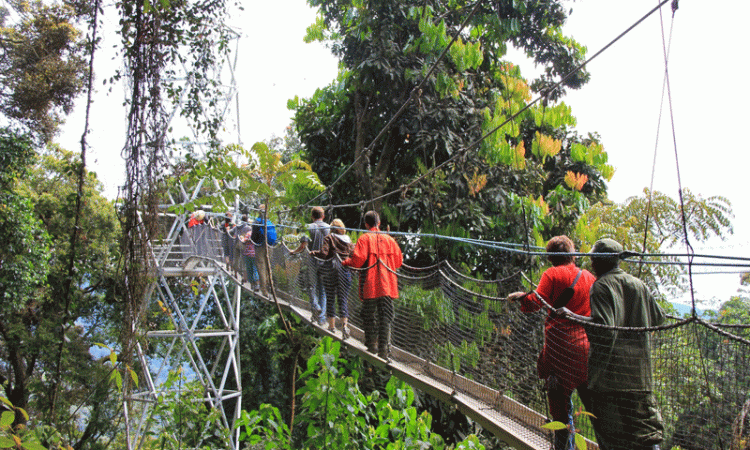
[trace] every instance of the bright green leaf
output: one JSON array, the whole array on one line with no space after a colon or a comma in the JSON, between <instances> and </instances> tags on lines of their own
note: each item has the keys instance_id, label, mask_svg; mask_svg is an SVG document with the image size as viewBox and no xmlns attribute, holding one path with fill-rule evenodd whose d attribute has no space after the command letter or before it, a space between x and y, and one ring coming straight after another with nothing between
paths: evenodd
<instances>
[{"instance_id":1,"label":"bright green leaf","mask_svg":"<svg viewBox=\"0 0 750 450\"><path fill-rule=\"evenodd\" d=\"M561 422L557 421L554 421L543 425L542 424L542 428L553 430L562 430L567 428L567 425Z\"/></svg>"},{"instance_id":2,"label":"bright green leaf","mask_svg":"<svg viewBox=\"0 0 750 450\"><path fill-rule=\"evenodd\" d=\"M9 411L5 411L0 418L0 427L7 427L11 425L15 419L15 415L13 412Z\"/></svg>"}]
</instances>

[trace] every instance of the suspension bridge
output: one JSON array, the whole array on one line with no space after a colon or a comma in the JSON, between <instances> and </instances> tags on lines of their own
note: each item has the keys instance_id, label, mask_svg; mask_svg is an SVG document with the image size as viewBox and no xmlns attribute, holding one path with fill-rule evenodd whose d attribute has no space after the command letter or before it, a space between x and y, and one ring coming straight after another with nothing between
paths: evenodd
<instances>
[{"instance_id":1,"label":"suspension bridge","mask_svg":"<svg viewBox=\"0 0 750 450\"><path fill-rule=\"evenodd\" d=\"M550 420L544 386L537 374L537 356L544 340L545 309L527 315L503 299L510 291L506 280L481 280L455 269L447 259L429 267L411 267L408 260L398 272L400 296L397 302L390 362L368 352L363 344L361 304L356 291L358 272L354 272L348 299L352 335L343 341L340 331L333 334L311 318L309 266L314 260L306 253L292 255L286 239L269 249L272 295L260 295L243 279L244 267L240 254L225 251L220 231L208 225L187 229L187 215L168 212L166 207L160 215L160 233L151 237L148 264L152 280L145 293L143 318L132 330L139 338L134 347L140 372L138 387L129 393L124 403L128 450L148 447L148 436L156 429L164 431L169 418L158 405L179 395L181 387L168 383L169 373L179 369L202 387L202 401L210 405L219 417L208 426L227 430L226 448L240 449L239 431L232 428L242 409L240 318L243 302L263 301L276 304L286 313L297 315L318 333L339 339L350 351L459 410L512 447L522 449L547 449L552 447L552 433L542 426ZM651 330L628 330L635 335L649 333L654 371L654 393L664 421L664 448L741 450L750 448L750 376L748 326L729 326L708 322L694 315L685 319L671 317L667 325ZM584 414L575 418L576 431L585 437L589 449L597 448L590 423ZM227 94L219 104L225 106L234 99L234 65L231 65ZM396 237L402 248L421 246L420 235ZM170 206L194 201L200 185L191 197L182 189L183 198ZM197 133L194 142L184 142L184 146L202 146ZM202 343L209 340L216 343L209 352ZM478 141L455 155L457 157L478 145ZM497 245L492 251L503 252L508 249ZM665 4L662 0L650 14ZM576 409L581 401L574 396Z\"/></svg>"},{"instance_id":2,"label":"suspension bridge","mask_svg":"<svg viewBox=\"0 0 750 450\"><path fill-rule=\"evenodd\" d=\"M509 291L504 280L478 280L453 268L448 260L426 268L409 267L408 262L398 271L400 297L396 304L391 361L386 361L368 352L363 344L361 306L357 294L357 271L348 294L351 336L343 341L340 330L333 334L311 317L308 266L314 260L307 252L292 255L288 240L282 239L268 251L274 289L265 297L244 280L244 263L237 254L227 255L219 229L206 225L187 229L185 215L161 214L163 235L152 243L154 277L148 295L144 326L145 343L137 346L143 381L126 403L129 436L135 449L141 447L150 427L159 427L154 409L169 388L163 385L169 371L181 367L202 385L206 401L221 414L216 426L231 430L227 448L239 448L238 431L231 431L243 405L240 375L239 326L241 301L263 301L277 303L284 312L297 315L318 333L339 339L348 350L459 410L512 447L522 449L549 449L553 434L542 426L549 421L543 382L537 376L536 359L543 342L546 311L523 315L516 305L502 301ZM750 375L750 342L745 338L747 327L728 328L693 317L685 319L671 318L666 327L638 332L650 334L654 369L654 390L665 425L664 448L701 449L747 449ZM597 448L592 429L584 414L576 417L576 430L587 439L588 449ZM205 352L199 343L203 340L215 340L218 351ZM407 241L398 237L402 245L418 245L416 236ZM581 402L574 396L577 409Z\"/></svg>"}]
</instances>

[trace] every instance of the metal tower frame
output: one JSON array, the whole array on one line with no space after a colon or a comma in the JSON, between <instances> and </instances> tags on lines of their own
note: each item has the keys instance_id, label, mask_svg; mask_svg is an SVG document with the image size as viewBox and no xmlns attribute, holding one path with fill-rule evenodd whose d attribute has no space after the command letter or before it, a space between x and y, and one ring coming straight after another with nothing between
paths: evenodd
<instances>
[{"instance_id":1,"label":"metal tower frame","mask_svg":"<svg viewBox=\"0 0 750 450\"><path fill-rule=\"evenodd\" d=\"M239 351L239 333L241 286L228 274L228 268L198 251L192 230L187 229L188 213L174 213L174 207L196 200L206 180L201 180L196 186L187 187L178 182L179 195L168 194L168 203L160 211L161 238L150 242L153 273L143 301L145 315L140 328L134 330L138 340L135 346L135 360L139 366L139 383L134 391L126 393L124 404L128 450L136 450L144 447L154 435L167 435L179 442L182 425L186 426L195 417L176 417L161 405L168 401L178 401L187 393L186 384L200 391L200 400L212 414L212 421L200 425L203 436L210 426L226 430L226 448L239 449L239 430L234 430L234 424L241 412L242 398ZM226 95L216 101L215 111L225 122L231 111L233 102L238 102L235 73L240 33L228 30L235 35L236 45L233 59L225 58L223 67L216 67L215 80L222 80L224 67L229 68L228 81L221 85ZM201 139L199 131L188 125L183 129L192 135L192 141L177 135L174 143L190 151L204 154L209 144ZM215 250L218 236L206 230L207 235L201 237ZM169 116L167 127L174 128L180 106L179 102ZM183 82L187 88L194 82L189 76L172 80ZM203 342L209 343L213 354L207 354L202 349ZM239 122L235 128L239 139ZM206 443L194 442L196 447ZM209 442L215 449L217 442Z\"/></svg>"}]
</instances>

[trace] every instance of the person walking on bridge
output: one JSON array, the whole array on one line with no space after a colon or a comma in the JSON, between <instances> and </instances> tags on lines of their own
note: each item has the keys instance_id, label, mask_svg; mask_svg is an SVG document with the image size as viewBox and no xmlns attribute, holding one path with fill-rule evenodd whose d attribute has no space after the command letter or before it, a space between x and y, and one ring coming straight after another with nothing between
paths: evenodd
<instances>
[{"instance_id":1,"label":"person walking on bridge","mask_svg":"<svg viewBox=\"0 0 750 450\"><path fill-rule=\"evenodd\" d=\"M325 215L323 208L319 206L314 206L311 211L311 214L313 222L307 225L309 236L302 236L299 247L289 254L296 254L302 251L306 248L311 252L307 266L308 280L308 284L313 320L318 322L321 325L325 324L326 318L326 291L324 288L324 275L327 271L329 264L316 258L312 252L320 250L324 239L330 232L330 225L324 221Z\"/></svg>"},{"instance_id":2,"label":"person walking on bridge","mask_svg":"<svg viewBox=\"0 0 750 450\"><path fill-rule=\"evenodd\" d=\"M360 273L359 280L359 292L360 298L363 302L362 315L363 326L365 335L365 345L370 353L374 353L386 361L390 360L391 329L394 316L394 299L398 298L398 279L395 271L403 264L403 256L400 248L393 238L379 230L380 220L378 213L374 211L368 211L364 218L368 231L359 237L351 256L341 263L345 266L365 269L364 273Z\"/></svg>"},{"instance_id":3,"label":"person walking on bridge","mask_svg":"<svg viewBox=\"0 0 750 450\"><path fill-rule=\"evenodd\" d=\"M351 272L349 268L343 266L341 262L350 256L355 246L346 232L343 220L336 219L331 222L331 233L324 238L321 249L309 252L312 256L326 260L325 271L324 275L327 306L326 311L329 332L335 333L336 311L336 302L338 298L339 314L341 321L343 339L347 339L350 334L348 323L348 296L351 285Z\"/></svg>"},{"instance_id":4,"label":"person walking on bridge","mask_svg":"<svg viewBox=\"0 0 750 450\"><path fill-rule=\"evenodd\" d=\"M619 268L620 255L623 251L622 245L611 239L601 239L594 244L591 253L592 268L597 278L590 291L591 318L578 318L592 322L586 329L590 343L588 386L590 391L591 408L586 408L595 416L592 421L600 450L659 450L663 437L663 422L657 407L653 391L653 371L650 350L650 332L641 330L624 330L620 328L642 328L658 326L664 322L665 314L644 282ZM563 310L563 314L571 313Z\"/></svg>"},{"instance_id":5,"label":"person walking on bridge","mask_svg":"<svg viewBox=\"0 0 750 450\"><path fill-rule=\"evenodd\" d=\"M587 368L589 344L585 330L582 324L556 315L554 310L550 310L545 323L545 341L537 362L538 376L545 381L551 418L568 425L567 429L555 431L555 450L574 450L574 434L569 431L574 428L572 394L577 388L584 399L588 373ZM565 235L550 238L546 246L548 260L554 265L543 273L536 290L528 293L514 292L508 296L508 301L519 300L522 313L529 313L537 311L543 307L542 299L554 308L566 307L580 316L589 316L591 312L589 301L589 291L595 280L594 276L586 270L579 269L574 262L575 256L569 254L575 251L573 242Z\"/></svg>"},{"instance_id":6,"label":"person walking on bridge","mask_svg":"<svg viewBox=\"0 0 750 450\"><path fill-rule=\"evenodd\" d=\"M251 239L255 245L255 256L256 268L259 278L259 286L262 296L269 297L270 279L271 276L267 259L268 257L268 247L276 244L276 234L275 225L267 217L266 205L262 204L258 207L259 213L259 217L253 222L252 227Z\"/></svg>"}]
</instances>

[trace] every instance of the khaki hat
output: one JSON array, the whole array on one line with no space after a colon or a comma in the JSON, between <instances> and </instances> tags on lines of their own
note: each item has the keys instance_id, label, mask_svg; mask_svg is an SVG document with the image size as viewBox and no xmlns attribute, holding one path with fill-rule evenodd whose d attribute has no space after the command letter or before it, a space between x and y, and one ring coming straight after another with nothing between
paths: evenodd
<instances>
[{"instance_id":1,"label":"khaki hat","mask_svg":"<svg viewBox=\"0 0 750 450\"><path fill-rule=\"evenodd\" d=\"M204 219L205 215L205 212L202 210L197 210L194 215L194 218L199 221Z\"/></svg>"}]
</instances>

